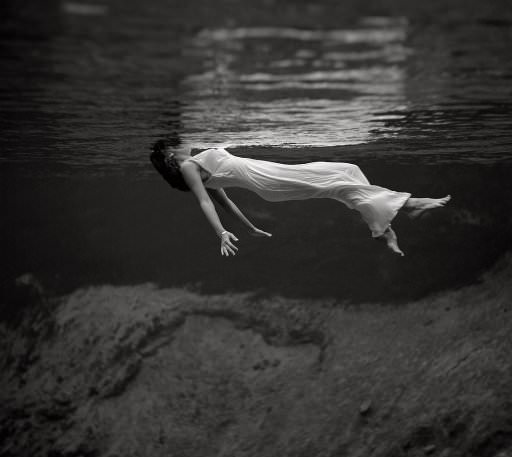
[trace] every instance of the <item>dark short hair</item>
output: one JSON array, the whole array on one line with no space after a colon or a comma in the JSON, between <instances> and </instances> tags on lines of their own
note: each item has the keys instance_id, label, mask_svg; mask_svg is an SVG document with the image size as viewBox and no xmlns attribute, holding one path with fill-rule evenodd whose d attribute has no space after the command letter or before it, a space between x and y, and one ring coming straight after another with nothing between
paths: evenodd
<instances>
[{"instance_id":1,"label":"dark short hair","mask_svg":"<svg viewBox=\"0 0 512 457\"><path fill-rule=\"evenodd\" d=\"M190 191L189 187L185 181L181 172L180 167L172 152L169 151L169 148L178 146L182 143L178 136L170 138L169 140L159 140L153 145L150 159L154 167L171 186L182 191Z\"/></svg>"}]
</instances>

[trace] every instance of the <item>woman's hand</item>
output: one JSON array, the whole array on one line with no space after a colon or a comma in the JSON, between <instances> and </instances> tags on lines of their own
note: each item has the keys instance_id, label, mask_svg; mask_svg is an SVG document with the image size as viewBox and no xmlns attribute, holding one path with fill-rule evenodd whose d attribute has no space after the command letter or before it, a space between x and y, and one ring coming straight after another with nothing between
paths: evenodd
<instances>
[{"instance_id":1,"label":"woman's hand","mask_svg":"<svg viewBox=\"0 0 512 457\"><path fill-rule=\"evenodd\" d=\"M249 231L250 234L254 236L261 237L271 237L272 235L271 233L267 232L264 231L255 227L252 227Z\"/></svg>"},{"instance_id":2,"label":"woman's hand","mask_svg":"<svg viewBox=\"0 0 512 457\"><path fill-rule=\"evenodd\" d=\"M235 255L238 248L232 243L231 239L235 240L233 241L238 241L238 239L235 235L230 232L226 231L224 231L221 235L221 255L229 256L231 253L231 255Z\"/></svg>"}]
</instances>

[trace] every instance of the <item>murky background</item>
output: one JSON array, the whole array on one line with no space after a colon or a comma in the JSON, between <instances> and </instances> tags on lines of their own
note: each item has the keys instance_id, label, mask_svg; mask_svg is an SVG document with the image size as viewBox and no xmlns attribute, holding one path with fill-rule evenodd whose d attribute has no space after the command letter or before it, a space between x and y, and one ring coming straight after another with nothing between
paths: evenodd
<instances>
[{"instance_id":1,"label":"murky background","mask_svg":"<svg viewBox=\"0 0 512 457\"><path fill-rule=\"evenodd\" d=\"M409 299L472 282L510 248L512 187L510 183L512 135L512 11L506 1L399 2L277 1L246 2L168 1L41 2L30 1L2 3L0 37L0 214L1 284L30 271L56 294L89 284L134 284L149 281L165 285L191 285L207 292L243 290L299 296L324 296L349 301L371 300L390 301ZM375 241L357 215L331 200L271 204L239 189L229 193L258 225L274 234L271 240L249 238L238 223L227 220L225 225L239 236L240 255L230 259L220 258L217 240L190 196L169 189L152 168L147 157L151 143L177 129L196 149L222 145L238 155L291 163L321 160L356 161L374 183L423 196L454 195L452 206L415 222L399 217L394 224L407 257L397 260Z\"/></svg>"}]
</instances>

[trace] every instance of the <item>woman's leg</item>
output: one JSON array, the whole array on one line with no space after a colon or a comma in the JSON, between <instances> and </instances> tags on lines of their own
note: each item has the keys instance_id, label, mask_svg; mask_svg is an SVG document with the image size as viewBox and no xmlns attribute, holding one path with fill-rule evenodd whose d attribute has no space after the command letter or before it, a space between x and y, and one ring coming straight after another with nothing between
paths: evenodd
<instances>
[{"instance_id":1,"label":"woman's leg","mask_svg":"<svg viewBox=\"0 0 512 457\"><path fill-rule=\"evenodd\" d=\"M421 198L413 198L409 192L397 192L370 184L358 166L352 164L336 163L334 167L340 167L344 175L351 177L345 181L341 180L336 182L326 190L323 196L341 201L350 208L358 211L367 223L375 239L384 241L393 252L401 256L405 255L399 247L396 234L390 225L392 220L401 209L406 209L411 217L417 217L427 210L444 206L451 199L449 195L441 199Z\"/></svg>"},{"instance_id":2,"label":"woman's leg","mask_svg":"<svg viewBox=\"0 0 512 457\"><path fill-rule=\"evenodd\" d=\"M404 208L409 211L409 216L413 218L419 216L428 210L445 206L450 200L452 196L448 195L446 197L437 199L429 198L414 198L412 197L407 200L403 207Z\"/></svg>"},{"instance_id":3,"label":"woman's leg","mask_svg":"<svg viewBox=\"0 0 512 457\"><path fill-rule=\"evenodd\" d=\"M438 199L426 198L416 198L410 197L405 203L402 208L409 210L410 217L419 217L424 211L445 206L447 202L452 198L449 194L446 197ZM375 238L379 240L385 241L387 245L392 251L401 256L405 255L398 246L398 242L396 234L390 224L382 236Z\"/></svg>"},{"instance_id":4,"label":"woman's leg","mask_svg":"<svg viewBox=\"0 0 512 457\"><path fill-rule=\"evenodd\" d=\"M386 242L387 245L389 249L390 249L395 253L401 256L405 255L398 245L398 241L396 235L390 224L384 233L384 234L374 239L379 240Z\"/></svg>"}]
</instances>

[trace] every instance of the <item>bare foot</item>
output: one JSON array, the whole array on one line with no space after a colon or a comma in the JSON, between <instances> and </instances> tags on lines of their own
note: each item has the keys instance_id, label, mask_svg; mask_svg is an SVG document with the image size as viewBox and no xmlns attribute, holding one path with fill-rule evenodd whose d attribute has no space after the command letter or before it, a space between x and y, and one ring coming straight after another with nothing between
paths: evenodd
<instances>
[{"instance_id":1,"label":"bare foot","mask_svg":"<svg viewBox=\"0 0 512 457\"><path fill-rule=\"evenodd\" d=\"M402 256L406 255L401 250L398 245L396 233L394 231L390 225L384 233L384 234L377 238L378 239L386 242L387 246L395 253L401 256Z\"/></svg>"},{"instance_id":2,"label":"bare foot","mask_svg":"<svg viewBox=\"0 0 512 457\"><path fill-rule=\"evenodd\" d=\"M438 199L428 198L409 198L409 199L404 207L412 210L409 213L409 217L414 218L421 216L424 212L428 210L445 206L450 200L452 196L448 195L446 197Z\"/></svg>"}]
</instances>

